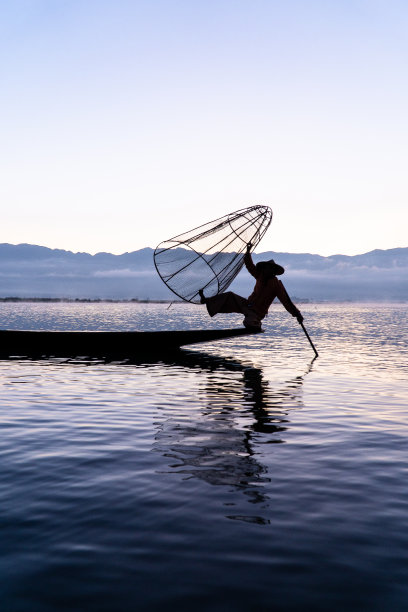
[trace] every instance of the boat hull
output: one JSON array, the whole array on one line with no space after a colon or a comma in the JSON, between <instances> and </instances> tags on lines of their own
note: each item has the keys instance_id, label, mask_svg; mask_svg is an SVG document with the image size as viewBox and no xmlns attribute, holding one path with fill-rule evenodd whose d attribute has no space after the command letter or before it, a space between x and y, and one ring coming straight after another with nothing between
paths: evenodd
<instances>
[{"instance_id":1,"label":"boat hull","mask_svg":"<svg viewBox=\"0 0 408 612\"><path fill-rule=\"evenodd\" d=\"M256 330L248 330L244 328L229 329L199 330L130 332L78 331L36 331L0 330L0 356L5 357L24 356L28 357L43 356L108 356L139 357L145 354L158 354L176 350L185 345L216 341L221 339L260 333Z\"/></svg>"}]
</instances>

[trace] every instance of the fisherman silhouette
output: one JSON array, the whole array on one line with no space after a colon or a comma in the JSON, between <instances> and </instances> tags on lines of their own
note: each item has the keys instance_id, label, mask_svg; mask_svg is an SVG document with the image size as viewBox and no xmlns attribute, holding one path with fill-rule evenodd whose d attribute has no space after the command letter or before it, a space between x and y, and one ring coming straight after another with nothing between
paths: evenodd
<instances>
[{"instance_id":1,"label":"fisherman silhouette","mask_svg":"<svg viewBox=\"0 0 408 612\"><path fill-rule=\"evenodd\" d=\"M278 298L287 311L302 324L303 318L302 314L289 297L282 282L276 277L284 273L284 268L272 260L259 262L255 265L252 259L250 251L252 244L248 242L244 260L245 266L250 274L257 280L253 292L247 299L230 291L206 298L203 289L198 290L202 303L206 305L208 313L212 317L219 313L240 313L245 315L243 323L246 328L261 330L261 322L267 314L270 306L276 297Z\"/></svg>"}]
</instances>

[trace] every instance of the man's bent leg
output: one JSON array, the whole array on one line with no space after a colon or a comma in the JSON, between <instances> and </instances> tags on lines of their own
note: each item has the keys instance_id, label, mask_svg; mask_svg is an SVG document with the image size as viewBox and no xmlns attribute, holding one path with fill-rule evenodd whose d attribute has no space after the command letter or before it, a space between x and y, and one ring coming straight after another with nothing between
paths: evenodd
<instances>
[{"instance_id":1,"label":"man's bent leg","mask_svg":"<svg viewBox=\"0 0 408 612\"><path fill-rule=\"evenodd\" d=\"M246 299L232 292L226 292L206 299L207 311L211 317L219 313L239 313L246 314L248 310L248 303Z\"/></svg>"}]
</instances>

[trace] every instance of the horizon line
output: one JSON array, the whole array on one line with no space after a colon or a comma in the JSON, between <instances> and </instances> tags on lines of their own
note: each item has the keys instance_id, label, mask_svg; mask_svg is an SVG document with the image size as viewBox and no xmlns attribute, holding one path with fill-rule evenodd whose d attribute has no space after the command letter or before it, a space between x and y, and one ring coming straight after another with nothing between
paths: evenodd
<instances>
[{"instance_id":1,"label":"horizon line","mask_svg":"<svg viewBox=\"0 0 408 612\"><path fill-rule=\"evenodd\" d=\"M17 247L22 246L35 247L42 248L54 251L61 251L74 254L84 254L92 256L101 255L103 254L115 256L120 256L137 252L139 251L148 250L154 251L156 249L149 246L136 249L132 251L124 251L119 253L115 253L110 251L98 251L94 252L84 251L76 251L57 247L53 247L32 243L23 242L17 243L1 242L0 246L13 246ZM329 255L321 255L320 253L303 251L301 252L268 250L262 251L258 251L258 254L265 253L274 253L296 255L312 255L327 258L339 256L350 257L354 257L371 253L378 251L390 251L407 249L408 245L404 247L376 248L368 251L356 253L352 255L337 252ZM253 254L257 254L254 251Z\"/></svg>"}]
</instances>

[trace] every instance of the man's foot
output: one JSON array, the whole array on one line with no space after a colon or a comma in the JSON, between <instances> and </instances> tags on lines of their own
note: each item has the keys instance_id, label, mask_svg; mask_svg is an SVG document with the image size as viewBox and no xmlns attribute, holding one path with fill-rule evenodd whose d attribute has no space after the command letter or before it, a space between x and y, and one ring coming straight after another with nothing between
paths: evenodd
<instances>
[{"instance_id":1,"label":"man's foot","mask_svg":"<svg viewBox=\"0 0 408 612\"><path fill-rule=\"evenodd\" d=\"M198 292L198 293L200 297L200 302L201 304L205 304L206 303L206 299L204 295L204 290L202 289L201 288Z\"/></svg>"},{"instance_id":2,"label":"man's foot","mask_svg":"<svg viewBox=\"0 0 408 612\"><path fill-rule=\"evenodd\" d=\"M247 323L244 323L244 326L248 331L259 332L263 331L261 325L251 325Z\"/></svg>"},{"instance_id":3,"label":"man's foot","mask_svg":"<svg viewBox=\"0 0 408 612\"><path fill-rule=\"evenodd\" d=\"M243 324L245 328L252 331L256 330L259 331L263 331L261 326L261 322L258 317L255 314L249 313L244 317Z\"/></svg>"}]
</instances>

